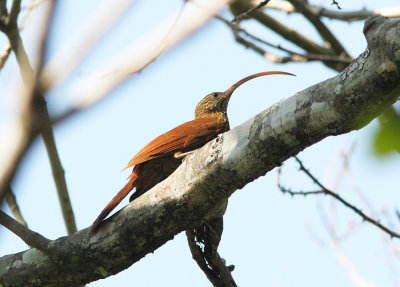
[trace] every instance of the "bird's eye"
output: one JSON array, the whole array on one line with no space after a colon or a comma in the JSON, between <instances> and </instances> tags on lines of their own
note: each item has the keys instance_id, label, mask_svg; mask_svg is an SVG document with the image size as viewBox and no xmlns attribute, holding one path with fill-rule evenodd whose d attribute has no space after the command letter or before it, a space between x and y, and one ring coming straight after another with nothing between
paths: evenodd
<instances>
[{"instance_id":1,"label":"bird's eye","mask_svg":"<svg viewBox=\"0 0 400 287\"><path fill-rule=\"evenodd\" d=\"M217 93L215 93L213 94L214 98L218 97L220 95Z\"/></svg>"}]
</instances>

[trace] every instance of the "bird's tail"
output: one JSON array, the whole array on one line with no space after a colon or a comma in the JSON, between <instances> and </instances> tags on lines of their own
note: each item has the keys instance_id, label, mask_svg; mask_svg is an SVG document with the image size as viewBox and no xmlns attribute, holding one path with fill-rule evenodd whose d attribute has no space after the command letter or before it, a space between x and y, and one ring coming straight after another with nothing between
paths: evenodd
<instances>
[{"instance_id":1,"label":"bird's tail","mask_svg":"<svg viewBox=\"0 0 400 287\"><path fill-rule=\"evenodd\" d=\"M138 175L134 172L130 175L130 179L128 183L121 189L107 205L93 223L91 227L90 232L95 232L101 223L111 212L127 195L134 187L134 183L138 177Z\"/></svg>"}]
</instances>

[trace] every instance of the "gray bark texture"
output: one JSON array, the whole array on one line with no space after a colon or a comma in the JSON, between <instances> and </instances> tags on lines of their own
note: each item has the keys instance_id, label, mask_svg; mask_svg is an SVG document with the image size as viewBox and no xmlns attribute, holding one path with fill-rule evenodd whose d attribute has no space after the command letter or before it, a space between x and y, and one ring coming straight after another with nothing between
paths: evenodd
<instances>
[{"instance_id":1,"label":"gray bark texture","mask_svg":"<svg viewBox=\"0 0 400 287\"><path fill-rule=\"evenodd\" d=\"M366 21L364 31L368 44L367 49L339 75L310 87L276 104L237 127L215 139L185 159L180 167L169 177L106 221L95 234L89 234L88 229L81 230L69 236L52 240L44 252L33 248L19 253L7 255L0 258L0 286L79 286L117 273L129 267L147 254L152 252L182 231L197 227L208 219L218 215L230 195L250 182L266 173L287 159L313 144L329 136L343 134L363 127L397 100L400 94L400 19L387 19L383 17L373 17Z\"/></svg>"}]
</instances>

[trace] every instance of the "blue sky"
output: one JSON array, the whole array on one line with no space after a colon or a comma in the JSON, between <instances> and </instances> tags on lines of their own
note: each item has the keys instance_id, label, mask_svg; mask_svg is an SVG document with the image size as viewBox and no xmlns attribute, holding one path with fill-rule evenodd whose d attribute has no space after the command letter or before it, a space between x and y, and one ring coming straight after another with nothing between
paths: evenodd
<instances>
[{"instance_id":1,"label":"blue sky","mask_svg":"<svg viewBox=\"0 0 400 287\"><path fill-rule=\"evenodd\" d=\"M275 65L235 43L230 31L220 21L212 20L204 27L159 59L138 75L134 75L99 105L68 120L55 128L56 139L79 229L89 226L104 206L124 184L129 172L120 172L133 155L153 138L177 125L193 118L195 106L202 97L213 91L223 91L236 81L249 74L267 70L281 70L297 74L296 78L280 76L265 77L246 83L235 92L230 102L228 111L231 127L235 127L276 102L337 73L318 63ZM233 194L229 201L220 253L229 263L236 266L233 276L239 286L356 286L343 266L344 259L334 247L324 222L332 221L340 237L352 226L350 234L339 242L345 257L353 266L362 279L375 286L400 286L400 280L394 275L400 272L399 257L393 256L394 248L400 249L399 243L394 240L388 243L387 236L368 224L362 224L358 216L326 197L293 198L281 194L276 185L276 169ZM394 216L394 208L400 208L398 174L399 154L382 159L374 157L371 152L372 135L377 125L375 121L363 129L346 135L330 137L302 152L299 156L315 175L329 186L333 186L341 167L341 153L355 144L349 170L338 189L345 198L399 230L400 225ZM53 240L66 234L49 165L43 143L38 138L26 156L12 185L30 228ZM94 71L105 61L142 36L163 19L175 14L181 6L181 1L137 1L110 34L103 39L90 57L82 63L68 82L50 93L48 100L51 111L56 112L64 109L71 97L71 87L77 80ZM93 282L89 286L209 286L208 282L191 257L184 234L179 234L172 240L125 271L104 280ZM81 28L84 18L93 11L98 2L70 0L60 2L52 31L48 59ZM6 66L0 73L0 138L5 139L6 127L13 115L12 102L18 80L18 70L12 55ZM354 58L365 49L366 43L362 33L363 22L348 23L326 21ZM294 189L303 190L316 189L299 170L292 159L283 165L283 184ZM0 230L0 255L21 251L27 248L23 242L5 229ZM272 13L312 39L316 33L297 16ZM255 23L244 23L246 28L271 42L291 46ZM33 28L28 27L22 34L29 53L33 55L34 45ZM398 5L398 0L386 1L367 1L367 8ZM340 1L342 9L358 9L366 5L361 1ZM5 37L0 37L0 48L5 44ZM35 25L35 13L31 25ZM225 10L222 15L230 17Z\"/></svg>"}]
</instances>

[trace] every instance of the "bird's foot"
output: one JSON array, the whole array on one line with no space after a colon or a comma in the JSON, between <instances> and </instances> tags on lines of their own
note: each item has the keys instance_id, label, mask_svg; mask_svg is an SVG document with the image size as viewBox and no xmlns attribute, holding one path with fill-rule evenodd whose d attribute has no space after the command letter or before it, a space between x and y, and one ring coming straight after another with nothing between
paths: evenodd
<instances>
[{"instance_id":1,"label":"bird's foot","mask_svg":"<svg viewBox=\"0 0 400 287\"><path fill-rule=\"evenodd\" d=\"M174 158L179 159L186 157L186 156L191 154L195 151L190 151L188 152L183 153L181 152L177 152L174 154Z\"/></svg>"}]
</instances>

